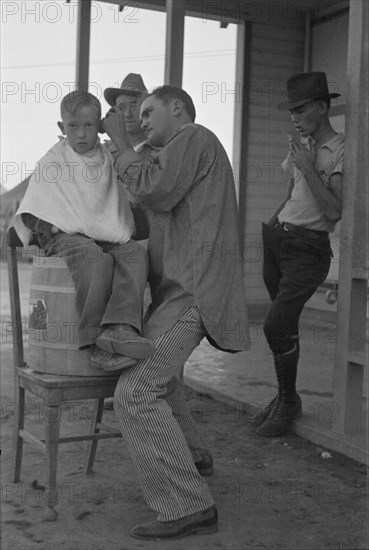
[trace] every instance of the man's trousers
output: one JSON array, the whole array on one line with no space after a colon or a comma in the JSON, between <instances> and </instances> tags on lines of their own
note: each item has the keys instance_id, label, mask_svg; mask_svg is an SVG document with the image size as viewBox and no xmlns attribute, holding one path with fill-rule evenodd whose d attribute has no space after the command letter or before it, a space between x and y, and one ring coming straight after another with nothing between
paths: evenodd
<instances>
[{"instance_id":1,"label":"man's trousers","mask_svg":"<svg viewBox=\"0 0 369 550\"><path fill-rule=\"evenodd\" d=\"M285 230L280 226L276 228L263 224L263 244L264 252L263 275L265 284L270 296L272 303L264 324L264 331L269 345L274 354L280 354L291 350L298 339L298 323L304 305L326 278L330 267L331 253L330 242L327 234L316 232L316 238L313 232L306 232L306 236Z\"/></svg>"},{"instance_id":2,"label":"man's trousers","mask_svg":"<svg viewBox=\"0 0 369 550\"><path fill-rule=\"evenodd\" d=\"M205 447L187 408L182 386L176 376L184 363L201 341L205 333L198 309L193 306L186 311L169 331L159 337L152 339L157 351L152 357L141 360L135 366L123 371L116 388L114 399L122 432L127 442L133 460L137 468L144 495L149 506L158 513L158 521L172 521L211 507L214 503L208 486L196 469L194 462L203 459Z\"/></svg>"}]
</instances>

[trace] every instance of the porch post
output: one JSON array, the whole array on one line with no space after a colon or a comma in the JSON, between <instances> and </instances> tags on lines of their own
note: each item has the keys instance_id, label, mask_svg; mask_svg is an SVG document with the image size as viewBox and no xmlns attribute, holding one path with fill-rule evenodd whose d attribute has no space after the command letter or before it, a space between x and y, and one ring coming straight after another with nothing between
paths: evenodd
<instances>
[{"instance_id":1,"label":"porch post","mask_svg":"<svg viewBox=\"0 0 369 550\"><path fill-rule=\"evenodd\" d=\"M312 19L310 10L305 15L305 26L304 49L304 55L303 72L311 72L311 46L312 34L311 21Z\"/></svg>"},{"instance_id":2,"label":"porch post","mask_svg":"<svg viewBox=\"0 0 369 550\"><path fill-rule=\"evenodd\" d=\"M79 0L78 5L77 36L76 70L76 83L77 89L83 89L87 91L89 80L89 61L90 39L91 4L91 0Z\"/></svg>"},{"instance_id":3,"label":"porch post","mask_svg":"<svg viewBox=\"0 0 369 550\"><path fill-rule=\"evenodd\" d=\"M363 391L363 369L367 368L366 333L367 283L368 275L368 170L368 122L369 118L368 79L368 42L369 2L365 0L350 0L347 72L347 100L345 140L343 204L340 245L337 343L336 348L333 387L333 396L337 409L337 422L333 424L333 429L343 435L355 434L361 430Z\"/></svg>"},{"instance_id":4,"label":"porch post","mask_svg":"<svg viewBox=\"0 0 369 550\"><path fill-rule=\"evenodd\" d=\"M247 95L247 91L250 83L250 66L251 44L252 27L253 23L245 19L238 24L237 41L236 76L236 82L240 84L240 101L236 101L234 115L233 157L233 164L235 168L237 184L237 190L239 213L239 229L241 250L243 250L246 239L246 229L247 185L246 178L243 177L243 167L247 165L248 152L249 130L249 114L250 102Z\"/></svg>"},{"instance_id":5,"label":"porch post","mask_svg":"<svg viewBox=\"0 0 369 550\"><path fill-rule=\"evenodd\" d=\"M233 156L232 161L235 172L237 200L239 201L240 182L241 172L241 166L243 131L243 117L244 101L241 101L243 91L245 84L245 69L244 65L245 61L245 45L246 21L242 20L237 24L236 62L236 72L235 76L236 86L236 98L234 110L233 150Z\"/></svg>"},{"instance_id":6,"label":"porch post","mask_svg":"<svg viewBox=\"0 0 369 550\"><path fill-rule=\"evenodd\" d=\"M166 0L167 21L166 28L166 41L165 64L165 68L164 83L173 86L182 87L183 65L184 37L185 0Z\"/></svg>"}]
</instances>

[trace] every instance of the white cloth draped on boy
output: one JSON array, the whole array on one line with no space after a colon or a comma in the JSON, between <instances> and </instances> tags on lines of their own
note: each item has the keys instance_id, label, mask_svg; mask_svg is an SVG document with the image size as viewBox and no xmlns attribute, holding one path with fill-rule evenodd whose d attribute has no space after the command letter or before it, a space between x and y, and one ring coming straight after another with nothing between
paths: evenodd
<instances>
[{"instance_id":1,"label":"white cloth draped on boy","mask_svg":"<svg viewBox=\"0 0 369 550\"><path fill-rule=\"evenodd\" d=\"M53 146L37 164L22 202L15 216L15 228L22 242L26 245L31 241L31 231L24 226L21 217L21 213L29 213L56 226L62 231L69 234L80 233L98 241L121 243L129 241L134 231L134 222L129 203L127 191L117 182L111 154L99 141L91 152L82 156L74 151L65 138L61 138L60 142Z\"/></svg>"}]
</instances>

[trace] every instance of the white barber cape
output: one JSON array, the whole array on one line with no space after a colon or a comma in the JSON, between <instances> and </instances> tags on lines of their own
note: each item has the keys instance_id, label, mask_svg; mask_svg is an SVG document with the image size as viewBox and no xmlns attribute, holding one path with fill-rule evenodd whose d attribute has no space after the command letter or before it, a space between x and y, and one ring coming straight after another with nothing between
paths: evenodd
<instances>
[{"instance_id":1,"label":"white barber cape","mask_svg":"<svg viewBox=\"0 0 369 550\"><path fill-rule=\"evenodd\" d=\"M128 242L134 232L134 222L129 203L127 191L117 181L110 152L98 141L94 149L86 155L81 155L75 152L63 137L60 142L53 146L37 164L22 202L15 216L15 228L22 242L26 245L31 241L31 231L23 225L21 213L29 213L56 226L65 233L78 233L83 234L95 240L119 243Z\"/></svg>"}]
</instances>

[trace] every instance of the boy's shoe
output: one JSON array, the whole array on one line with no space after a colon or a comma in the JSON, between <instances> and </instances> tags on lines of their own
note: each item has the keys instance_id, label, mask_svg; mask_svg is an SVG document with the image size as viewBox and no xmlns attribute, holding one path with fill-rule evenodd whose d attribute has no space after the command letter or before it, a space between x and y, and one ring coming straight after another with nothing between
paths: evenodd
<instances>
[{"instance_id":1,"label":"boy's shoe","mask_svg":"<svg viewBox=\"0 0 369 550\"><path fill-rule=\"evenodd\" d=\"M93 366L98 367L102 369L107 372L112 372L121 370L132 366L137 363L136 359L117 354L110 353L101 349L97 347L92 353L90 358L90 362Z\"/></svg>"},{"instance_id":2,"label":"boy's shoe","mask_svg":"<svg viewBox=\"0 0 369 550\"><path fill-rule=\"evenodd\" d=\"M147 540L165 540L182 538L190 534L209 535L218 532L218 516L216 507L213 506L207 509L173 521L167 522L162 522L155 520L138 525L132 529L130 533L132 537Z\"/></svg>"},{"instance_id":3,"label":"boy's shoe","mask_svg":"<svg viewBox=\"0 0 369 550\"><path fill-rule=\"evenodd\" d=\"M118 354L137 359L141 359L152 356L156 352L156 348L151 340L141 337L133 328L128 325L117 325L110 325L102 330L101 334L97 339L96 343L99 348L111 353Z\"/></svg>"},{"instance_id":4,"label":"boy's shoe","mask_svg":"<svg viewBox=\"0 0 369 550\"><path fill-rule=\"evenodd\" d=\"M211 455L198 462L194 462L197 469L201 476L205 477L213 475L214 471L214 466L213 459Z\"/></svg>"}]
</instances>

